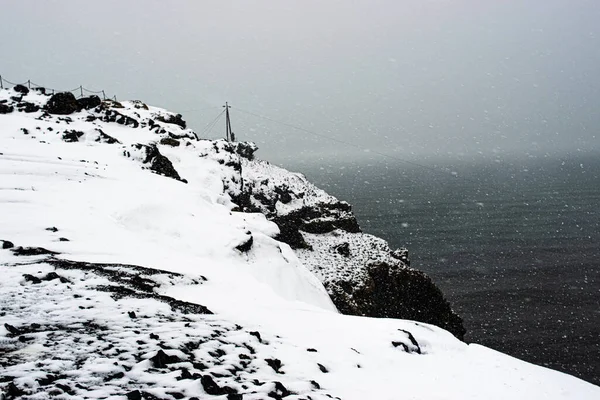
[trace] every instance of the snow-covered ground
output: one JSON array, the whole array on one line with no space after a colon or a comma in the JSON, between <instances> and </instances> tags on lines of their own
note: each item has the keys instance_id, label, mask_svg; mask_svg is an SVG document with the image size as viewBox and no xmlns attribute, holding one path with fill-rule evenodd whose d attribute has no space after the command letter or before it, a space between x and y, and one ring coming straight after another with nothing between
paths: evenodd
<instances>
[{"instance_id":1,"label":"snow-covered ground","mask_svg":"<svg viewBox=\"0 0 600 400\"><path fill-rule=\"evenodd\" d=\"M520 361L478 345L467 345L440 328L412 321L339 315L319 279L304 264L315 263L323 249L317 236L306 235L314 250L309 257L274 239L279 228L259 213L238 213L229 195L243 185L232 172L241 163L222 141L195 140L195 133L167 121L174 114L136 102L123 102L101 110L96 108L62 116L16 110L0 115L0 241L0 304L0 389L7 398L114 398L329 399L600 399L600 388L570 376ZM34 91L22 96L13 90L1 90L0 106L28 102L42 107L50 98ZM168 158L182 180L164 176L164 161L152 153L153 147ZM328 198L326 193L316 190L306 198ZM322 269L343 267L323 264ZM289 173L289 180L301 179Z\"/></svg>"}]
</instances>

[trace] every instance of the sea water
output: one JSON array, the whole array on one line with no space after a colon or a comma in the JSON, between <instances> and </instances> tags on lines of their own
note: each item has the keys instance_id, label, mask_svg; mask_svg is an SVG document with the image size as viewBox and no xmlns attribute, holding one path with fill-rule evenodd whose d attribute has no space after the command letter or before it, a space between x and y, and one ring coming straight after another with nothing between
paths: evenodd
<instances>
[{"instance_id":1,"label":"sea water","mask_svg":"<svg viewBox=\"0 0 600 400\"><path fill-rule=\"evenodd\" d=\"M600 204L600 156L558 157L543 157L503 160L417 162L422 166L395 161L313 163L294 166L313 182L335 196L351 203L363 231L385 238L392 247L408 247L413 266L429 274L464 320L467 341L479 343L527 361L563 371L600 385Z\"/></svg>"}]
</instances>

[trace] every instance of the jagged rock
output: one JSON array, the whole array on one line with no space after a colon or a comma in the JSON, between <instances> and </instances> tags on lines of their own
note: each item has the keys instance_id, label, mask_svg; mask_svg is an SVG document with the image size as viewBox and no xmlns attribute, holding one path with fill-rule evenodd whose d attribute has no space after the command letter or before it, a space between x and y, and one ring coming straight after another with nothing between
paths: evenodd
<instances>
[{"instance_id":1,"label":"jagged rock","mask_svg":"<svg viewBox=\"0 0 600 400\"><path fill-rule=\"evenodd\" d=\"M140 391L139 390L136 390L126 393L126 396L128 400L142 400L142 395Z\"/></svg>"},{"instance_id":2,"label":"jagged rock","mask_svg":"<svg viewBox=\"0 0 600 400\"><path fill-rule=\"evenodd\" d=\"M122 114L114 110L110 109L106 109L104 113L101 118L105 122L115 122L121 125L130 126L134 128L139 128L139 122L135 119L128 116ZM114 107L117 108L119 107Z\"/></svg>"},{"instance_id":3,"label":"jagged rock","mask_svg":"<svg viewBox=\"0 0 600 400\"><path fill-rule=\"evenodd\" d=\"M166 354L163 350L159 350L156 355L151 358L150 359L150 360L155 368L166 368L168 364L171 364L181 362L181 361L178 357L174 356L170 356Z\"/></svg>"},{"instance_id":4,"label":"jagged rock","mask_svg":"<svg viewBox=\"0 0 600 400\"><path fill-rule=\"evenodd\" d=\"M390 253L391 256L403 262L406 266L410 266L410 261L408 251L409 250L405 248L401 248L395 250Z\"/></svg>"},{"instance_id":5,"label":"jagged rock","mask_svg":"<svg viewBox=\"0 0 600 400\"><path fill-rule=\"evenodd\" d=\"M249 238L239 245L235 247L237 250L243 253L247 253L252 248L253 242L253 236L250 234Z\"/></svg>"},{"instance_id":6,"label":"jagged rock","mask_svg":"<svg viewBox=\"0 0 600 400\"><path fill-rule=\"evenodd\" d=\"M10 250L12 251L14 255L19 256L29 256L50 255L55 255L59 253L52 251L51 251L41 247L17 247Z\"/></svg>"},{"instance_id":7,"label":"jagged rock","mask_svg":"<svg viewBox=\"0 0 600 400\"><path fill-rule=\"evenodd\" d=\"M271 359L267 358L269 359L265 359L265 361L275 372L279 373L283 373L281 370L282 366L283 366L282 362L278 359Z\"/></svg>"},{"instance_id":8,"label":"jagged rock","mask_svg":"<svg viewBox=\"0 0 600 400\"><path fill-rule=\"evenodd\" d=\"M99 106L102 104L102 100L98 96L94 95L93 96L85 97L76 100L78 107L79 110L86 109L91 109Z\"/></svg>"},{"instance_id":9,"label":"jagged rock","mask_svg":"<svg viewBox=\"0 0 600 400\"><path fill-rule=\"evenodd\" d=\"M1 248L4 249L10 249L14 247L14 244L12 242L5 240L0 240L1 244Z\"/></svg>"},{"instance_id":10,"label":"jagged rock","mask_svg":"<svg viewBox=\"0 0 600 400\"><path fill-rule=\"evenodd\" d=\"M61 93L57 93L51 96L45 107L46 111L51 114L66 115L71 114L78 111L79 107L76 99L72 92L62 92Z\"/></svg>"},{"instance_id":11,"label":"jagged rock","mask_svg":"<svg viewBox=\"0 0 600 400\"><path fill-rule=\"evenodd\" d=\"M22 102L18 104L18 107L19 111L24 111L22 112L29 113L36 112L40 110L40 107L32 103L28 102Z\"/></svg>"},{"instance_id":12,"label":"jagged rock","mask_svg":"<svg viewBox=\"0 0 600 400\"><path fill-rule=\"evenodd\" d=\"M368 266L368 279L361 287L353 287L342 282L329 285L329 292L336 307L344 314L358 315L383 318L394 318L405 319L423 322L438 326L447 330L463 341L466 331L459 316L454 313L440 290L425 273L412 269L389 264L384 262L377 262Z\"/></svg>"},{"instance_id":13,"label":"jagged rock","mask_svg":"<svg viewBox=\"0 0 600 400\"><path fill-rule=\"evenodd\" d=\"M166 138L162 138L159 143L162 145L167 145L169 146L176 147L180 145L180 142L176 139L169 137L164 137Z\"/></svg>"},{"instance_id":14,"label":"jagged rock","mask_svg":"<svg viewBox=\"0 0 600 400\"><path fill-rule=\"evenodd\" d=\"M13 112L14 111L14 107L10 105L2 104L0 104L0 114L8 114Z\"/></svg>"},{"instance_id":15,"label":"jagged rock","mask_svg":"<svg viewBox=\"0 0 600 400\"><path fill-rule=\"evenodd\" d=\"M236 142L232 145L234 146L234 151L239 155L249 160L253 160L254 158L254 153L258 150L258 146L255 143L251 142Z\"/></svg>"},{"instance_id":16,"label":"jagged rock","mask_svg":"<svg viewBox=\"0 0 600 400\"><path fill-rule=\"evenodd\" d=\"M113 137L107 134L99 128L95 128L99 132L99 136L98 136L95 141L98 142L110 144L118 143L122 143Z\"/></svg>"},{"instance_id":17,"label":"jagged rock","mask_svg":"<svg viewBox=\"0 0 600 400\"><path fill-rule=\"evenodd\" d=\"M140 144L135 144L133 147L144 152L144 159L141 161L145 164L150 164L150 169L158 174L178 180L183 181L169 159L160 153L156 145L152 144L148 145Z\"/></svg>"},{"instance_id":18,"label":"jagged rock","mask_svg":"<svg viewBox=\"0 0 600 400\"><path fill-rule=\"evenodd\" d=\"M334 250L341 255L345 257L349 257L350 255L350 250L348 241L343 243L338 245L334 247Z\"/></svg>"},{"instance_id":19,"label":"jagged rock","mask_svg":"<svg viewBox=\"0 0 600 400\"><path fill-rule=\"evenodd\" d=\"M210 375L203 375L201 378L201 385L202 385L205 392L210 395L221 395L225 394L224 390L216 383Z\"/></svg>"},{"instance_id":20,"label":"jagged rock","mask_svg":"<svg viewBox=\"0 0 600 400\"><path fill-rule=\"evenodd\" d=\"M172 115L170 114L165 116L161 115L157 116L156 120L164 123L173 124L180 126L182 129L186 129L187 124L185 123L187 122L182 119L182 115L180 114Z\"/></svg>"},{"instance_id":21,"label":"jagged rock","mask_svg":"<svg viewBox=\"0 0 600 400\"><path fill-rule=\"evenodd\" d=\"M46 93L46 88L42 87L37 87L33 89L41 94L45 95Z\"/></svg>"},{"instance_id":22,"label":"jagged rock","mask_svg":"<svg viewBox=\"0 0 600 400\"><path fill-rule=\"evenodd\" d=\"M64 132L62 137L63 141L71 143L72 142L78 142L80 137L81 137L85 134L83 132L74 130L68 130Z\"/></svg>"},{"instance_id":23,"label":"jagged rock","mask_svg":"<svg viewBox=\"0 0 600 400\"><path fill-rule=\"evenodd\" d=\"M15 91L22 94L27 94L29 93L29 89L23 85L17 84L19 85L14 86L13 89Z\"/></svg>"}]
</instances>

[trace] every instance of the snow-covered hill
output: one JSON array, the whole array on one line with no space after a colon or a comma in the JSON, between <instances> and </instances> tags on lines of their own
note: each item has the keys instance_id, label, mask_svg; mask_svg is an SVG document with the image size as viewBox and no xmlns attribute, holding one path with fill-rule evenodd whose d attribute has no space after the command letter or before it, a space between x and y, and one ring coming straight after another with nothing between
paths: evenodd
<instances>
[{"instance_id":1,"label":"snow-covered hill","mask_svg":"<svg viewBox=\"0 0 600 400\"><path fill-rule=\"evenodd\" d=\"M456 321L444 299L420 273L407 267L404 253L390 251L382 240L359 232L348 206L307 183L303 176L251 159L251 145L202 140L175 114L137 102L102 102L94 98L77 101L66 94L52 97L20 87L0 91L0 290L0 389L6 398L239 399L532 399L600 399L600 388L570 376L529 364L477 345L467 345L439 327L415 321L342 315L337 311L376 315L386 301L381 294L391 293L390 306L399 312L435 311L422 317ZM405 282L433 290L434 307L416 293L393 291ZM397 302L408 301L411 309L402 311Z\"/></svg>"}]
</instances>

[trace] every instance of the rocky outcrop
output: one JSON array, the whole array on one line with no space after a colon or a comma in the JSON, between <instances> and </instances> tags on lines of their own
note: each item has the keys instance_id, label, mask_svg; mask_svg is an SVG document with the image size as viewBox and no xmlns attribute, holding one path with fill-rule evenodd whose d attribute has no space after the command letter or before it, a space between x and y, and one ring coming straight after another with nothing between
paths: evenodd
<instances>
[{"instance_id":1,"label":"rocky outcrop","mask_svg":"<svg viewBox=\"0 0 600 400\"><path fill-rule=\"evenodd\" d=\"M85 97L78 99L77 100L78 109L80 110L85 109L92 109L101 105L102 101L99 97L100 96L92 95L94 96Z\"/></svg>"},{"instance_id":2,"label":"rocky outcrop","mask_svg":"<svg viewBox=\"0 0 600 400\"><path fill-rule=\"evenodd\" d=\"M244 210L262 212L279 227L279 233L275 238L291 246L304 264L322 281L337 308L344 314L374 317L407 319L432 324L447 330L462 340L465 332L462 320L452 309L440 290L425 273L411 268L407 249L391 250L385 241L362 232L349 204L339 200L314 186L303 177L261 161L253 161L249 159L241 164L244 180L243 191L247 197L246 202L250 204Z\"/></svg>"},{"instance_id":3,"label":"rocky outcrop","mask_svg":"<svg viewBox=\"0 0 600 400\"><path fill-rule=\"evenodd\" d=\"M347 314L383 318L402 318L427 323L438 326L452 333L462 341L466 332L460 317L454 313L440 290L427 275L420 271L398 265L389 264L384 262L376 262L367 266L368 276L361 286L350 285L345 281L333 282L328 285L329 293L336 306L342 313Z\"/></svg>"},{"instance_id":4,"label":"rocky outcrop","mask_svg":"<svg viewBox=\"0 0 600 400\"><path fill-rule=\"evenodd\" d=\"M156 145L152 144L148 145L140 144L136 144L131 147L140 152L142 164L149 164L149 169L160 175L162 175L185 183L188 182L181 178L178 172L177 172L168 158L161 154ZM126 155L128 155L126 151Z\"/></svg>"},{"instance_id":5,"label":"rocky outcrop","mask_svg":"<svg viewBox=\"0 0 600 400\"><path fill-rule=\"evenodd\" d=\"M186 129L187 126L186 121L183 120L181 114L177 114L175 115L167 114L169 115L160 115L156 117L156 120L164 123L173 124L180 126L182 129Z\"/></svg>"},{"instance_id":6,"label":"rocky outcrop","mask_svg":"<svg viewBox=\"0 0 600 400\"><path fill-rule=\"evenodd\" d=\"M60 92L62 93L57 93L51 96L47 103L45 108L47 112L51 114L66 115L71 114L79 110L79 106L75 97L72 92Z\"/></svg>"}]
</instances>

